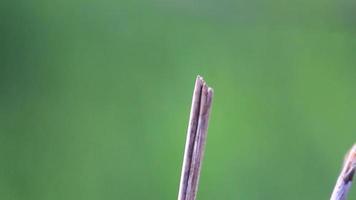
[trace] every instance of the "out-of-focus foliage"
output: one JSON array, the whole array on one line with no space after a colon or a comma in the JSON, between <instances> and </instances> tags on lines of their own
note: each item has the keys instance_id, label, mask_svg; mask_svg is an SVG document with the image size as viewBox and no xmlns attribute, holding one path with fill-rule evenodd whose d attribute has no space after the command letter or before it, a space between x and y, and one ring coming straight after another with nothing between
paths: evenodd
<instances>
[{"instance_id":1,"label":"out-of-focus foliage","mask_svg":"<svg viewBox=\"0 0 356 200\"><path fill-rule=\"evenodd\" d=\"M2 0L0 4L0 199L13 200L142 200L165 200L176 199L192 92L196 75L201 74L215 90L215 96L198 199L203 200L305 200L328 199L337 176L344 154L356 139L356 2L349 0L258 1L254 0L155 0L151 1L77 0L46 1L36 0ZM354 189L349 198L356 199Z\"/></svg>"}]
</instances>

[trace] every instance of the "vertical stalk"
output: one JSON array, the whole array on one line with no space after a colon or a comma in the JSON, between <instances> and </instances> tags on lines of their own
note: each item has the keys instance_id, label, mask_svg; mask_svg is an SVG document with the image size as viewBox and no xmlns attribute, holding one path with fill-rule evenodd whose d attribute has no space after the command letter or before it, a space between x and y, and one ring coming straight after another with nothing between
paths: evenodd
<instances>
[{"instance_id":1,"label":"vertical stalk","mask_svg":"<svg viewBox=\"0 0 356 200\"><path fill-rule=\"evenodd\" d=\"M182 170L179 191L178 200L195 200L198 188L199 179L206 141L207 131L211 106L213 95L213 90L207 86L205 82L202 77L198 76L196 80L194 89L191 109L186 141Z\"/></svg>"},{"instance_id":2,"label":"vertical stalk","mask_svg":"<svg viewBox=\"0 0 356 200\"><path fill-rule=\"evenodd\" d=\"M356 169L356 143L348 153L345 158L344 164L335 186L330 200L346 200L347 196L348 193L352 184L353 177Z\"/></svg>"}]
</instances>

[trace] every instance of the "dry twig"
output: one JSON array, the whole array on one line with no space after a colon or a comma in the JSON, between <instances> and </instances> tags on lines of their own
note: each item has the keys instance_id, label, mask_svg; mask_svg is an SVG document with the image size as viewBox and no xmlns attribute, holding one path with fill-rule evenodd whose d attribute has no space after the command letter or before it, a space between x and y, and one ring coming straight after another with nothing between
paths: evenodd
<instances>
[{"instance_id":1,"label":"dry twig","mask_svg":"<svg viewBox=\"0 0 356 200\"><path fill-rule=\"evenodd\" d=\"M193 96L189 123L187 133L186 143L181 176L178 198L178 200L195 200L197 192L202 161L206 139L207 134L207 130L213 94L212 88L208 87L202 77L198 76L196 80L195 85Z\"/></svg>"},{"instance_id":2,"label":"dry twig","mask_svg":"<svg viewBox=\"0 0 356 200\"><path fill-rule=\"evenodd\" d=\"M199 178L206 140L209 117L213 95L213 91L212 88L208 87L202 77L198 76L196 80L193 96L186 142L181 177L178 198L178 200L195 200L199 182ZM346 200L347 195L351 186L356 169L356 143L346 156L343 167L336 184L331 197L330 200Z\"/></svg>"},{"instance_id":3,"label":"dry twig","mask_svg":"<svg viewBox=\"0 0 356 200\"><path fill-rule=\"evenodd\" d=\"M347 196L347 195L352 184L353 177L356 169L356 143L346 155L343 167L336 184L330 200L346 200Z\"/></svg>"}]
</instances>

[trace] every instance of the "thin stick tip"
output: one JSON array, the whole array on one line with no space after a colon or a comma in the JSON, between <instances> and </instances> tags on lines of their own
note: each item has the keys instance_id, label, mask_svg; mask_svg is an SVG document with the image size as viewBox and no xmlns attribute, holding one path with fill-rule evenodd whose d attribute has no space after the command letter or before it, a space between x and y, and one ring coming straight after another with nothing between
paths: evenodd
<instances>
[{"instance_id":1,"label":"thin stick tip","mask_svg":"<svg viewBox=\"0 0 356 200\"><path fill-rule=\"evenodd\" d=\"M352 148L352 151L355 152L356 152L356 144L355 142Z\"/></svg>"},{"instance_id":2,"label":"thin stick tip","mask_svg":"<svg viewBox=\"0 0 356 200\"><path fill-rule=\"evenodd\" d=\"M356 163L356 144L354 144L352 148L351 148L347 154L347 158L348 156L351 160L351 161Z\"/></svg>"},{"instance_id":3,"label":"thin stick tip","mask_svg":"<svg viewBox=\"0 0 356 200\"><path fill-rule=\"evenodd\" d=\"M350 152L350 156L352 157L352 161L354 164L355 166L356 164L356 144L354 144Z\"/></svg>"},{"instance_id":4,"label":"thin stick tip","mask_svg":"<svg viewBox=\"0 0 356 200\"><path fill-rule=\"evenodd\" d=\"M208 87L205 81L204 80L202 87L202 95L205 96L207 95L208 91Z\"/></svg>"},{"instance_id":5,"label":"thin stick tip","mask_svg":"<svg viewBox=\"0 0 356 200\"><path fill-rule=\"evenodd\" d=\"M202 82L204 82L204 78L200 75L197 75L196 80L198 80Z\"/></svg>"},{"instance_id":6,"label":"thin stick tip","mask_svg":"<svg viewBox=\"0 0 356 200\"><path fill-rule=\"evenodd\" d=\"M208 94L209 92L212 96L214 93L214 89L210 87L208 87Z\"/></svg>"}]
</instances>

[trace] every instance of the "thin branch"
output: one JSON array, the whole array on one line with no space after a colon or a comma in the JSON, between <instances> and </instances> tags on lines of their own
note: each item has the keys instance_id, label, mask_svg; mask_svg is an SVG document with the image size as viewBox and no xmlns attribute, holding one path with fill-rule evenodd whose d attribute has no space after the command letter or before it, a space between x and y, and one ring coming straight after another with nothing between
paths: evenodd
<instances>
[{"instance_id":1,"label":"thin branch","mask_svg":"<svg viewBox=\"0 0 356 200\"><path fill-rule=\"evenodd\" d=\"M178 196L178 200L195 200L197 192L199 182L199 178L206 140L209 117L211 106L213 94L213 90L207 86L205 82L202 77L198 76L195 83L195 87L193 95L189 124L188 128L182 170L179 192Z\"/></svg>"},{"instance_id":2,"label":"thin branch","mask_svg":"<svg viewBox=\"0 0 356 200\"><path fill-rule=\"evenodd\" d=\"M356 143L346 155L343 167L336 184L330 200L346 200L347 196L347 195L352 184L353 177L356 169Z\"/></svg>"}]
</instances>

